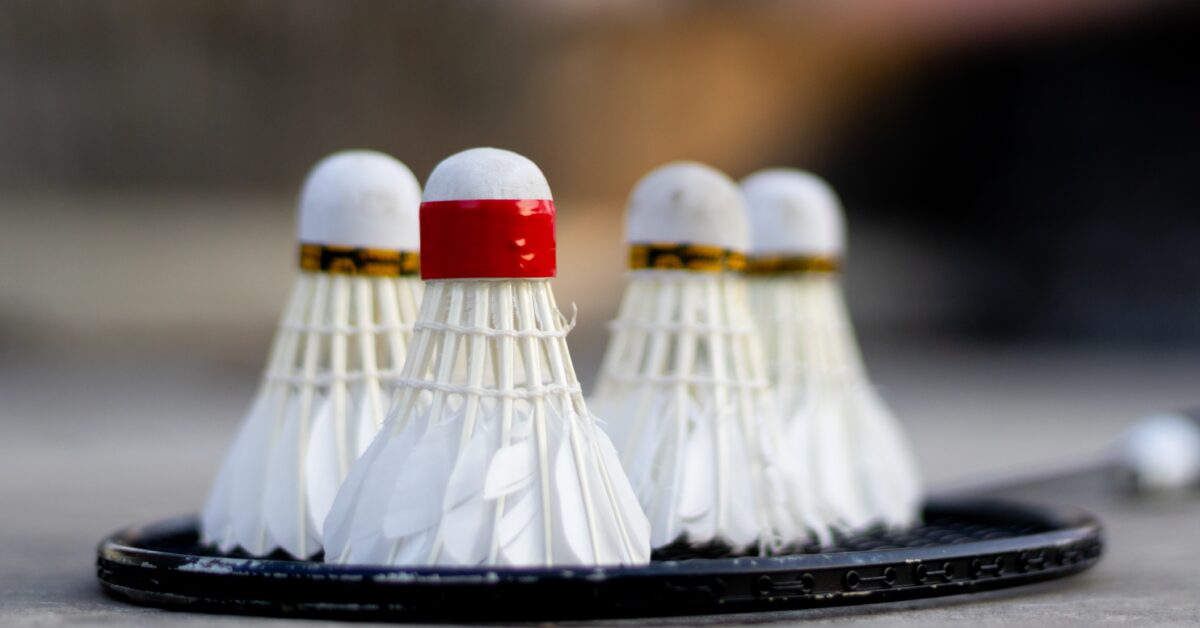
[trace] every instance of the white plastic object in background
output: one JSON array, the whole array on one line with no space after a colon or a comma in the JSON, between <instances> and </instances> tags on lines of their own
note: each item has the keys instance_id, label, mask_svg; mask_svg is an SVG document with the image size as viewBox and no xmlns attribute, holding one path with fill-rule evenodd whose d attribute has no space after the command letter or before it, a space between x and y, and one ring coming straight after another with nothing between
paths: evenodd
<instances>
[{"instance_id":1,"label":"white plastic object in background","mask_svg":"<svg viewBox=\"0 0 1200 628\"><path fill-rule=\"evenodd\" d=\"M299 203L299 241L305 243L411 251L419 250L419 208L421 200L421 188L416 178L407 166L387 154L366 150L353 150L335 153L321 160L311 171L304 184Z\"/></svg>"},{"instance_id":2,"label":"white plastic object in background","mask_svg":"<svg viewBox=\"0 0 1200 628\"><path fill-rule=\"evenodd\" d=\"M1152 490L1178 490L1200 483L1200 424L1188 417L1176 414L1157 414L1140 419L1121 434L1117 448L1117 461L1120 468L1130 473L1138 488Z\"/></svg>"},{"instance_id":3,"label":"white plastic object in background","mask_svg":"<svg viewBox=\"0 0 1200 628\"><path fill-rule=\"evenodd\" d=\"M708 245L745 253L750 243L744 204L736 184L724 174L706 165L693 162L676 162L654 169L637 183L630 197L627 212L627 242L633 244L671 243Z\"/></svg>"},{"instance_id":4,"label":"white plastic object in background","mask_svg":"<svg viewBox=\"0 0 1200 628\"><path fill-rule=\"evenodd\" d=\"M751 233L751 255L765 255L840 257L845 251L845 230L842 206L835 192L825 180L814 174L800 170L779 168L760 171L745 178L742 187L750 217Z\"/></svg>"}]
</instances>

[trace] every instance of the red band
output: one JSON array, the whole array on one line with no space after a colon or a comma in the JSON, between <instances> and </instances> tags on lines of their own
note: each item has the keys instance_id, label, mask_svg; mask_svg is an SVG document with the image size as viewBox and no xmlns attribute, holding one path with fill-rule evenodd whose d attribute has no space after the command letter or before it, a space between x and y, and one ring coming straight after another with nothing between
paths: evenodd
<instances>
[{"instance_id":1,"label":"red band","mask_svg":"<svg viewBox=\"0 0 1200 628\"><path fill-rule=\"evenodd\" d=\"M512 278L554 277L556 273L555 208L552 200L473 200L469 201L436 201L422 203L420 212L421 262L421 279Z\"/></svg>"}]
</instances>

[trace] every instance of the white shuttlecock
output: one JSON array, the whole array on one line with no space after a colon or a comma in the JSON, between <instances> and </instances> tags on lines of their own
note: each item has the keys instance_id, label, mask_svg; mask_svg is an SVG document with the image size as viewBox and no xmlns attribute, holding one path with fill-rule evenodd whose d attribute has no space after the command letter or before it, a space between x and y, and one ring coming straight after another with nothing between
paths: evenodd
<instances>
[{"instance_id":1,"label":"white shuttlecock","mask_svg":"<svg viewBox=\"0 0 1200 628\"><path fill-rule=\"evenodd\" d=\"M558 311L548 280L555 274L554 206L548 185L538 167L523 156L496 149L473 149L451 156L438 165L429 178L421 211L422 274L428 283L394 408L379 436L355 465L338 495L324 529L327 562L404 565L523 566L641 564L649 561L649 525L622 471L617 454L584 403L566 342L569 326Z\"/></svg>"},{"instance_id":2,"label":"white shuttlecock","mask_svg":"<svg viewBox=\"0 0 1200 628\"><path fill-rule=\"evenodd\" d=\"M652 546L718 544L767 552L808 539L806 531L823 535L824 524L808 516L792 498L773 446L780 427L767 380L762 351L750 314L741 270L748 241L747 217L736 184L718 171L697 163L674 163L655 170L642 179L632 192L627 213L627 234L633 270L612 329L592 403L607 424L635 490L652 523Z\"/></svg>"},{"instance_id":3,"label":"white shuttlecock","mask_svg":"<svg viewBox=\"0 0 1200 628\"><path fill-rule=\"evenodd\" d=\"M346 151L327 157L311 171L299 202L300 273L294 283L276 335L258 394L220 469L202 517L202 539L226 552L238 548L257 557L281 550L304 559L320 551L323 522L339 486L355 458L368 446L390 409L392 385L405 358L423 287L418 277L420 185L408 168L389 156L371 151Z\"/></svg>"},{"instance_id":4,"label":"white shuttlecock","mask_svg":"<svg viewBox=\"0 0 1200 628\"><path fill-rule=\"evenodd\" d=\"M1131 488L1153 492L1162 491L1166 492L1183 490L1200 484L1200 424L1193 418L1177 414L1160 414L1143 418L1125 430L1121 435L1116 448L1116 464Z\"/></svg>"},{"instance_id":5,"label":"white shuttlecock","mask_svg":"<svg viewBox=\"0 0 1200 628\"><path fill-rule=\"evenodd\" d=\"M818 503L828 506L827 515L843 526L858 530L876 524L901 527L917 520L921 499L920 479L901 426L870 384L864 368L843 297L838 267L844 250L844 226L840 203L829 185L814 175L797 170L773 169L752 175L741 184L750 214L752 241L748 270L752 308L764 338L772 381L776 388L787 434L786 447L791 459L808 465Z\"/></svg>"}]
</instances>

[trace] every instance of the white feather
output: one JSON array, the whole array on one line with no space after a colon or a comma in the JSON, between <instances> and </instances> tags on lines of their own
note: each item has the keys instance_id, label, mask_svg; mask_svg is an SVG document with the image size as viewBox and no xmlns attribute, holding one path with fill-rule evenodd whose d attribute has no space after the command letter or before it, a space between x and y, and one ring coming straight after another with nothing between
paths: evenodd
<instances>
[{"instance_id":1,"label":"white feather","mask_svg":"<svg viewBox=\"0 0 1200 628\"><path fill-rule=\"evenodd\" d=\"M837 523L826 500L820 498L820 487L815 476L815 465L809 456L785 455L782 459L784 468L778 480L784 484L788 500L803 513L800 523L812 533L820 544L827 545L833 541L832 532ZM794 421L787 424L783 433L778 436L778 443L782 446L790 446L792 451L806 452L811 450L809 427L811 423L803 421Z\"/></svg>"},{"instance_id":2,"label":"white feather","mask_svg":"<svg viewBox=\"0 0 1200 628\"><path fill-rule=\"evenodd\" d=\"M218 474L202 517L202 529L205 543L216 544L221 551L228 552L240 545L252 547L261 542L258 538L262 512L261 491L263 487L262 483L241 481L242 473L254 473L245 467L252 462L265 467L265 456L250 456L242 452L265 450L268 448L273 427L267 392L260 392L238 432ZM247 477L263 477L261 471ZM241 518L235 517L235 513L241 513Z\"/></svg>"},{"instance_id":3,"label":"white feather","mask_svg":"<svg viewBox=\"0 0 1200 628\"><path fill-rule=\"evenodd\" d=\"M396 479L406 463L419 435L414 431L402 433L398 438L377 438L368 451L351 469L348 479L339 490L332 509L341 515L335 520L332 513L326 522L324 538L344 538L347 545L362 546L383 535L380 525L369 526L355 525L362 521L373 519L378 523L388 508L388 500ZM357 495L349 480L353 477L362 477ZM344 555L345 547L340 552L327 552L327 557Z\"/></svg>"},{"instance_id":4,"label":"white feather","mask_svg":"<svg viewBox=\"0 0 1200 628\"><path fill-rule=\"evenodd\" d=\"M229 552L237 546L232 527L231 518L231 511L233 496L233 471L232 466L223 464L214 482L213 487L201 515L202 543L216 546L221 552Z\"/></svg>"},{"instance_id":5,"label":"white feather","mask_svg":"<svg viewBox=\"0 0 1200 628\"><path fill-rule=\"evenodd\" d=\"M582 484L587 478L575 464L575 457L568 436L560 437L553 463L554 485L558 510L556 524L553 531L554 539L553 551L555 559L566 564L594 564L597 558L593 552L594 530L594 519L588 511L589 506L583 495Z\"/></svg>"},{"instance_id":6,"label":"white feather","mask_svg":"<svg viewBox=\"0 0 1200 628\"><path fill-rule=\"evenodd\" d=\"M247 420L243 431L231 449L228 464L232 470L233 491L231 508L229 513L237 545L256 555L269 553L271 549L267 544L264 498L270 457L283 417L283 406L276 399L282 396L282 390L263 393L256 402Z\"/></svg>"},{"instance_id":7,"label":"white feather","mask_svg":"<svg viewBox=\"0 0 1200 628\"><path fill-rule=\"evenodd\" d=\"M342 475L339 468L342 454L338 451L337 427L334 415L334 405L331 399L324 399L319 406L314 418L309 445L305 459L305 487L310 510L315 513L328 513L341 482ZM325 519L314 517L315 532L319 536Z\"/></svg>"},{"instance_id":8,"label":"white feather","mask_svg":"<svg viewBox=\"0 0 1200 628\"><path fill-rule=\"evenodd\" d=\"M320 547L306 502L302 461L300 455L303 450L302 437L304 419L301 414L299 401L294 401L287 406L283 426L272 448L268 463L266 487L263 498L267 530L273 542L281 548L294 556L306 557Z\"/></svg>"},{"instance_id":9,"label":"white feather","mask_svg":"<svg viewBox=\"0 0 1200 628\"><path fill-rule=\"evenodd\" d=\"M327 516L322 526L322 530L329 529L337 530L337 534L322 534L325 553L339 556L348 550L351 531L351 527L347 523L352 516L352 509L367 480L367 465L353 465L345 480L339 488L331 505ZM391 444L385 439L377 439L365 450L361 457L375 459L379 454L379 450Z\"/></svg>"},{"instance_id":10,"label":"white feather","mask_svg":"<svg viewBox=\"0 0 1200 628\"><path fill-rule=\"evenodd\" d=\"M490 438L484 429L477 428L465 447L458 454L454 469L450 474L444 495L441 519L441 548L449 562L461 565L475 565L483 562L490 547L491 510L486 499L486 483L491 480L491 469L496 466L494 459L489 462L490 450L494 448L489 442Z\"/></svg>"},{"instance_id":11,"label":"white feather","mask_svg":"<svg viewBox=\"0 0 1200 628\"><path fill-rule=\"evenodd\" d=\"M780 507L778 463L765 434L777 432L774 402L765 383L765 372L740 276L686 271L642 271L635 273L625 293L606 353L593 400L600 408L610 409L608 425L637 497L651 521L652 546L668 545L685 536L689 543L721 542L740 547L757 546L764 552L776 547L780 539L801 540L805 535L794 508Z\"/></svg>"},{"instance_id":12,"label":"white feather","mask_svg":"<svg viewBox=\"0 0 1200 628\"><path fill-rule=\"evenodd\" d=\"M801 275L751 279L752 299L772 368L771 377L779 392L778 399L788 426L784 429L786 449L795 460L808 462L789 466L789 473L813 488L808 501L819 504L826 516L845 528L860 529L881 523L894 527L908 526L916 520L921 499L920 482L910 449L898 422L869 384L846 311L836 273L808 273Z\"/></svg>"},{"instance_id":13,"label":"white feather","mask_svg":"<svg viewBox=\"0 0 1200 628\"><path fill-rule=\"evenodd\" d=\"M349 463L363 454L369 447L378 429L375 413L365 395L348 396L344 414L348 424L339 438L334 404L331 399L325 399L319 407L315 416L306 459L306 484L310 510L313 512L317 535L322 535L324 519L330 511L338 491L348 473ZM339 444L349 447L349 451L339 451Z\"/></svg>"},{"instance_id":14,"label":"white feather","mask_svg":"<svg viewBox=\"0 0 1200 628\"><path fill-rule=\"evenodd\" d=\"M752 472L752 467L757 462L750 457L751 446L734 423L720 437L722 444L726 445L727 453L724 478L727 489L724 494L726 503L721 506L727 518L719 523L724 529L724 536L735 547L749 547L757 543L765 543L780 533L772 527L763 530L762 521L770 519L763 512L769 486L760 486ZM746 489L748 487L757 487L758 491Z\"/></svg>"},{"instance_id":15,"label":"white feather","mask_svg":"<svg viewBox=\"0 0 1200 628\"><path fill-rule=\"evenodd\" d=\"M509 495L532 485L536 475L535 453L532 444L528 439L515 444L501 448L494 455L488 467L483 498L488 499L495 499L503 495Z\"/></svg>"},{"instance_id":16,"label":"white feather","mask_svg":"<svg viewBox=\"0 0 1200 628\"><path fill-rule=\"evenodd\" d=\"M321 550L322 527L352 460L368 447L387 409L389 389L386 379L401 368L409 338L414 305L423 287L415 278L368 278L305 272L299 275L280 321L261 387L219 471L202 518L202 537L223 552L238 547L258 557L279 549L311 555ZM302 418L301 404L309 408Z\"/></svg>"},{"instance_id":17,"label":"white feather","mask_svg":"<svg viewBox=\"0 0 1200 628\"><path fill-rule=\"evenodd\" d=\"M544 535L539 514L537 493L531 489L527 489L514 496L509 507L499 519L496 533L498 545L498 563L506 565L528 564L531 556L541 556Z\"/></svg>"},{"instance_id":18,"label":"white feather","mask_svg":"<svg viewBox=\"0 0 1200 628\"><path fill-rule=\"evenodd\" d=\"M679 499L678 516L685 521L695 522L706 518L711 528L696 530L701 538L709 538L716 533L715 505L716 493L714 488L718 480L714 476L716 453L714 437L709 420L694 413L691 423L692 427L684 449L684 466L682 474L673 484L679 483L682 487Z\"/></svg>"},{"instance_id":19,"label":"white feather","mask_svg":"<svg viewBox=\"0 0 1200 628\"><path fill-rule=\"evenodd\" d=\"M451 469L454 453L451 448L450 428L439 426L431 429L412 451L394 478L381 528L385 536L391 539L402 539L431 529L440 521L445 493Z\"/></svg>"},{"instance_id":20,"label":"white feather","mask_svg":"<svg viewBox=\"0 0 1200 628\"><path fill-rule=\"evenodd\" d=\"M375 408L373 403L368 396L367 385L360 387L360 393L352 399L350 414L351 418L352 439L355 459L367 450L381 426L383 417L386 410L382 408ZM382 407L382 398L379 403Z\"/></svg>"},{"instance_id":21,"label":"white feather","mask_svg":"<svg viewBox=\"0 0 1200 628\"><path fill-rule=\"evenodd\" d=\"M600 563L621 563L624 556L633 555L635 563L649 561L651 530L649 520L640 507L629 481L621 474L609 470L620 470L620 463L616 450L605 434L599 430L592 430L591 438L592 446L590 471L592 484L606 493L607 499L594 500L600 511L599 517L602 522L609 522L600 528L602 537Z\"/></svg>"},{"instance_id":22,"label":"white feather","mask_svg":"<svg viewBox=\"0 0 1200 628\"><path fill-rule=\"evenodd\" d=\"M868 389L857 397L861 428L860 432L868 443L864 448L876 454L864 457L864 468L866 501L879 507L879 516L885 524L894 527L908 525L913 521L914 513L920 506L920 491L915 462L905 436L882 402L872 390Z\"/></svg>"}]
</instances>

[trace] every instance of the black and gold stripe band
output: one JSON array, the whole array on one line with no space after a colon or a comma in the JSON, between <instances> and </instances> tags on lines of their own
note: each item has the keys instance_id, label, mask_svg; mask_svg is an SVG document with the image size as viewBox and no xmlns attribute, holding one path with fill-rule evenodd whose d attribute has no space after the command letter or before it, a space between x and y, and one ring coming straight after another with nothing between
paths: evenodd
<instances>
[{"instance_id":1,"label":"black and gold stripe band","mask_svg":"<svg viewBox=\"0 0 1200 628\"><path fill-rule=\"evenodd\" d=\"M630 246L630 268L635 269L683 270L701 272L741 271L745 269L747 259L743 253L715 246L688 244L665 243L663 244L635 244Z\"/></svg>"},{"instance_id":2,"label":"black and gold stripe band","mask_svg":"<svg viewBox=\"0 0 1200 628\"><path fill-rule=\"evenodd\" d=\"M838 272L842 266L839 258L831 256L756 256L747 258L746 273L754 275L767 275L793 273L829 273Z\"/></svg>"},{"instance_id":3,"label":"black and gold stripe band","mask_svg":"<svg viewBox=\"0 0 1200 628\"><path fill-rule=\"evenodd\" d=\"M420 257L417 251L409 251L302 243L300 247L299 263L302 270L313 272L324 272L334 274L378 276L403 276L418 275L420 271Z\"/></svg>"}]
</instances>

